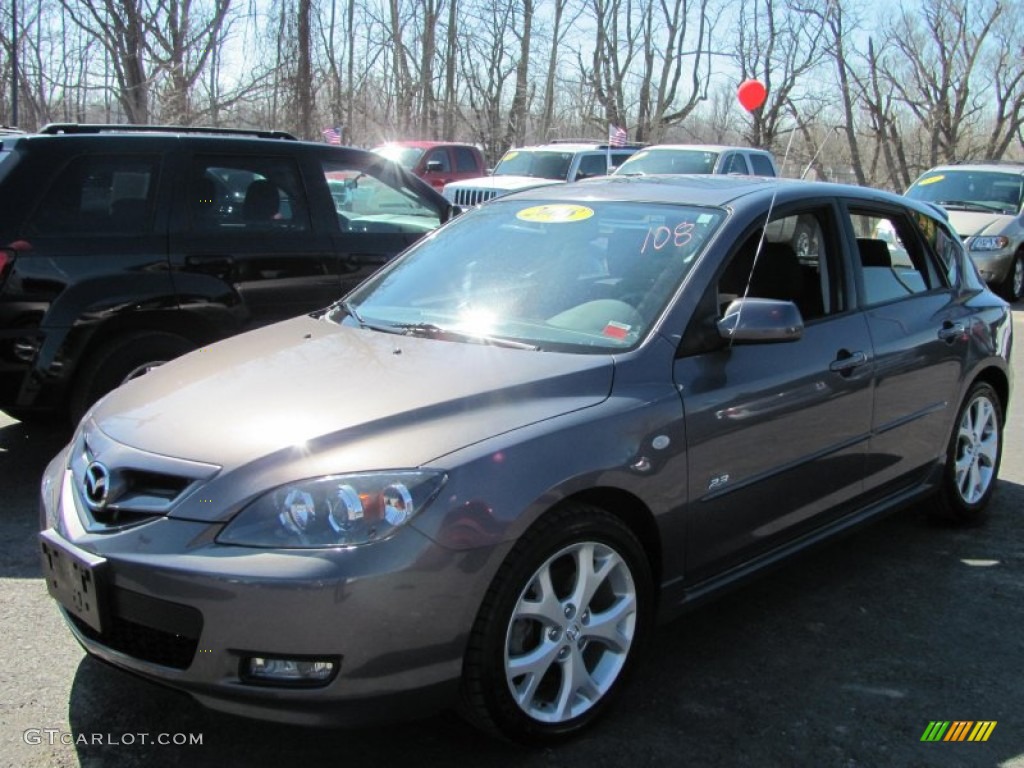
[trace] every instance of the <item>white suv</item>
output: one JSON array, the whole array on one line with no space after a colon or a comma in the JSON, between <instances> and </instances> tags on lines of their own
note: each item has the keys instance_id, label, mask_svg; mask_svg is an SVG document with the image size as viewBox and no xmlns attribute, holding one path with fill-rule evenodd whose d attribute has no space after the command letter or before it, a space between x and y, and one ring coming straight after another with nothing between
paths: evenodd
<instances>
[{"instance_id":1,"label":"white suv","mask_svg":"<svg viewBox=\"0 0 1024 768\"><path fill-rule=\"evenodd\" d=\"M1024 295L1024 174L1024 163L984 163L980 164L959 164L938 166L924 173L905 193L906 197L934 203L947 211L950 221L963 239L965 247L985 280L1009 302L1018 302Z\"/></svg>"},{"instance_id":2,"label":"white suv","mask_svg":"<svg viewBox=\"0 0 1024 768\"><path fill-rule=\"evenodd\" d=\"M636 153L615 171L615 175L670 174L737 174L775 177L779 175L773 154L768 150L745 147L701 144L661 144L647 147Z\"/></svg>"},{"instance_id":3,"label":"white suv","mask_svg":"<svg viewBox=\"0 0 1024 768\"><path fill-rule=\"evenodd\" d=\"M446 184L443 190L444 196L453 204L463 207L470 207L511 192L529 188L605 175L614 170L638 150L640 145L614 147L607 144L576 141L556 141L548 144L510 149L501 159L490 175Z\"/></svg>"}]
</instances>

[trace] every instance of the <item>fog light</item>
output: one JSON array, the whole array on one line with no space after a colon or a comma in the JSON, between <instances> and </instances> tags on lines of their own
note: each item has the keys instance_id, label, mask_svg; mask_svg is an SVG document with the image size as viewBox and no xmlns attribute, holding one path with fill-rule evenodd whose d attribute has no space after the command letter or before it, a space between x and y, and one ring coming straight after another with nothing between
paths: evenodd
<instances>
[{"instance_id":1,"label":"fog light","mask_svg":"<svg viewBox=\"0 0 1024 768\"><path fill-rule=\"evenodd\" d=\"M338 659L322 658L286 659L254 656L243 660L243 677L253 682L269 684L324 686L335 676L339 663Z\"/></svg>"}]
</instances>

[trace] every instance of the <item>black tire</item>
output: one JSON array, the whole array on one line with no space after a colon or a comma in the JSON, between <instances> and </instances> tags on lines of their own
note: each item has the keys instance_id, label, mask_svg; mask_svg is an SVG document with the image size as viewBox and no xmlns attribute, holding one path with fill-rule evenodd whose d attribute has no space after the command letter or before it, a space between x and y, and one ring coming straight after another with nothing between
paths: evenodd
<instances>
[{"instance_id":1,"label":"black tire","mask_svg":"<svg viewBox=\"0 0 1024 768\"><path fill-rule=\"evenodd\" d=\"M985 510L995 489L1002 454L1004 421L1002 403L996 391L987 383L978 382L971 387L958 412L948 447L942 482L933 511L937 517L950 522L969 525L981 523Z\"/></svg>"},{"instance_id":2,"label":"black tire","mask_svg":"<svg viewBox=\"0 0 1024 768\"><path fill-rule=\"evenodd\" d=\"M1018 251L1015 255L1009 271L1003 282L1000 286L999 292L1008 302L1015 303L1021 300L1024 295L1024 252Z\"/></svg>"},{"instance_id":3,"label":"black tire","mask_svg":"<svg viewBox=\"0 0 1024 768\"><path fill-rule=\"evenodd\" d=\"M165 332L138 332L114 338L100 344L96 354L86 361L78 374L69 405L69 412L73 423L77 424L88 409L103 396L126 381L141 375L151 368L175 358L195 348L195 344L180 336Z\"/></svg>"},{"instance_id":4,"label":"black tire","mask_svg":"<svg viewBox=\"0 0 1024 768\"><path fill-rule=\"evenodd\" d=\"M618 695L649 633L654 611L651 569L645 553L634 533L618 518L599 508L574 502L551 511L530 528L510 552L487 592L470 637L463 669L462 712L470 722L490 733L522 744L547 745L569 738L592 724ZM553 586L548 600L537 599L544 583ZM599 570L579 572L581 556ZM528 670L527 657L535 659Z\"/></svg>"}]
</instances>

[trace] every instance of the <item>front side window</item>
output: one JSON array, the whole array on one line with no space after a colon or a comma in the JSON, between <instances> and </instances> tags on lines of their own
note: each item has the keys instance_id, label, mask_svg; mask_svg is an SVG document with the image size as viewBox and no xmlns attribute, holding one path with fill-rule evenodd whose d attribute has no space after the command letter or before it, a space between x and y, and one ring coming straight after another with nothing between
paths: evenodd
<instances>
[{"instance_id":1,"label":"front side window","mask_svg":"<svg viewBox=\"0 0 1024 768\"><path fill-rule=\"evenodd\" d=\"M151 231L159 163L158 156L82 156L71 162L54 180L27 225L28 232L36 235L79 236L140 235Z\"/></svg>"},{"instance_id":2,"label":"front side window","mask_svg":"<svg viewBox=\"0 0 1024 768\"><path fill-rule=\"evenodd\" d=\"M442 148L431 151L426 160L424 167L427 171L447 173L450 172L450 163L447 150Z\"/></svg>"},{"instance_id":3,"label":"front side window","mask_svg":"<svg viewBox=\"0 0 1024 768\"><path fill-rule=\"evenodd\" d=\"M620 350L634 346L645 337L725 216L720 209L677 205L599 202L573 203L500 200L459 217L433 237L423 240L390 268L372 278L349 296L348 309L334 310L333 320L370 329L462 340L484 339L545 349L584 352Z\"/></svg>"},{"instance_id":4,"label":"front side window","mask_svg":"<svg viewBox=\"0 0 1024 768\"><path fill-rule=\"evenodd\" d=\"M188 184L190 226L193 231L212 233L234 233L246 231L303 231L311 229L305 192L297 167L292 159L268 157L196 156L192 161Z\"/></svg>"},{"instance_id":5,"label":"front side window","mask_svg":"<svg viewBox=\"0 0 1024 768\"><path fill-rule=\"evenodd\" d=\"M730 303L739 298L761 298L790 301L797 305L805 324L845 309L835 238L827 237L830 218L825 210L809 210L773 218L764 229L755 230L734 252L717 284L719 310L723 313Z\"/></svg>"},{"instance_id":6,"label":"front side window","mask_svg":"<svg viewBox=\"0 0 1024 768\"><path fill-rule=\"evenodd\" d=\"M581 157L577 171L576 178L577 180L590 177L606 175L608 167L608 157L604 154L589 154Z\"/></svg>"},{"instance_id":7,"label":"front side window","mask_svg":"<svg viewBox=\"0 0 1024 768\"><path fill-rule=\"evenodd\" d=\"M764 155L755 153L750 155L748 158L753 168L753 174L761 176L775 176L775 170L770 159Z\"/></svg>"},{"instance_id":8,"label":"front side window","mask_svg":"<svg viewBox=\"0 0 1024 768\"><path fill-rule=\"evenodd\" d=\"M422 234L437 228L441 222L440 212L428 204L418 192L407 185L407 179L395 167L384 163L354 166L331 160L323 162L323 171L334 205L340 229L346 232L366 232Z\"/></svg>"}]
</instances>

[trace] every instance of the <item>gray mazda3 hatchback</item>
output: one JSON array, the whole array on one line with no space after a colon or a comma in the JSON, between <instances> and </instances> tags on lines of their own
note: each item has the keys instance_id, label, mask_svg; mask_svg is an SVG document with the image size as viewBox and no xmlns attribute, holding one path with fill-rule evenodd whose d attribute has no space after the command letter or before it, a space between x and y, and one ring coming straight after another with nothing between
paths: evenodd
<instances>
[{"instance_id":1,"label":"gray mazda3 hatchback","mask_svg":"<svg viewBox=\"0 0 1024 768\"><path fill-rule=\"evenodd\" d=\"M587 727L613 703L656 622L784 557L914 500L952 521L978 523L995 488L1010 391L1011 317L1006 303L989 291L941 214L923 203L863 188L762 178L646 176L605 178L511 194L463 215L420 241L333 306L201 348L120 386L91 409L43 477L41 550L48 589L87 652L132 673L184 690L214 709L296 723L350 725L453 706L491 733L526 743L551 743Z\"/></svg>"}]
</instances>

